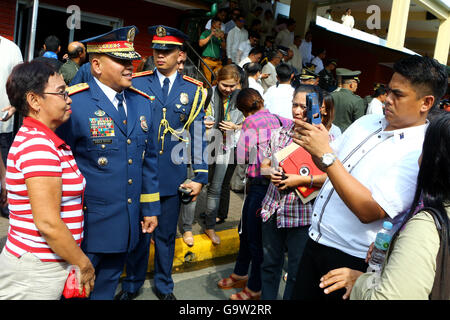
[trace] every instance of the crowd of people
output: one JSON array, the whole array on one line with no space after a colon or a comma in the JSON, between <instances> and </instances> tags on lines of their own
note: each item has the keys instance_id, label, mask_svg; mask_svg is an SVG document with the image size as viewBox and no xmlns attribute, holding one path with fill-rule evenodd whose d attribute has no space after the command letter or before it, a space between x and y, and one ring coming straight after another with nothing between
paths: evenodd
<instances>
[{"instance_id":1,"label":"crowd of people","mask_svg":"<svg viewBox=\"0 0 450 320\"><path fill-rule=\"evenodd\" d=\"M228 217L232 173L243 169L244 203L238 228L240 244L233 272L216 284L220 289L243 288L230 296L231 300L277 300L281 278L286 280L283 300L395 299L449 299L449 228L450 174L449 170L450 114L438 108L448 87L448 72L434 58L412 56L396 61L389 84L374 84L374 94L363 99L356 94L362 72L338 67L336 59L325 60L327 49L312 50L312 32L304 37L294 36L295 20L289 19L281 26L273 21L273 12L266 1L261 1L245 15L231 0L230 9L222 10L208 22L199 39L207 84L194 77L186 55L187 36L178 29L161 25L149 27L153 56L141 58L132 45L138 29L132 25L68 45L68 62L58 63L59 42L52 36L47 38L42 56L27 63L9 54L10 62L3 71L6 97L4 122L19 114L24 120L0 164L2 179L2 205L8 205L10 228L0 259L0 299L61 299L71 267L76 267L80 298L130 300L138 296L147 274L150 242L155 245L153 290L160 300L175 300L172 269L178 221L181 217L183 240L187 246L194 246L192 226L198 195L206 187L205 233L216 247L222 243L214 228ZM380 274L366 272L375 237L385 220L393 223L395 235ZM298 153L307 164L290 171L283 160ZM309 108L314 98L321 123L313 124ZM124 266L127 270L119 293L115 295ZM134 73L132 61L140 59L139 72ZM0 46L7 45L15 51L13 44L0 37ZM380 276L375 286L371 279Z\"/></svg>"},{"instance_id":2,"label":"crowd of people","mask_svg":"<svg viewBox=\"0 0 450 320\"><path fill-rule=\"evenodd\" d=\"M262 70L260 77L256 79L265 91L276 83L275 67L282 62L292 66L295 76L301 76L304 68L307 67L308 71L318 75L324 69L324 65L336 61L332 59L328 62L326 49L322 48L312 49L312 33L308 32L303 36L295 33L296 22L293 18L274 17L274 6L268 1L257 1L254 6L246 10L239 7L237 1L229 1L229 7L220 9L217 14L208 21L202 31L198 41L198 47L203 61L202 66L207 82L213 85L217 85L217 73L224 65L235 64L243 68L245 64L253 62L261 65Z\"/></svg>"}]
</instances>

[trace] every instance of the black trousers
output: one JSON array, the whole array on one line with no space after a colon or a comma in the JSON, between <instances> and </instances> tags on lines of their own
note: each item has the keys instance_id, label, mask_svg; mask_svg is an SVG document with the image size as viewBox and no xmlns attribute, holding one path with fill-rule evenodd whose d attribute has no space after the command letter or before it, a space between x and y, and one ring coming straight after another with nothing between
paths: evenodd
<instances>
[{"instance_id":1,"label":"black trousers","mask_svg":"<svg viewBox=\"0 0 450 320\"><path fill-rule=\"evenodd\" d=\"M352 256L334 248L328 247L320 244L309 238L306 244L298 269L296 280L293 291L292 300L315 300L342 301L342 297L346 292L345 288L333 292L328 294L323 293L324 288L319 287L321 277L334 269L345 267L365 272L368 266L363 259Z\"/></svg>"}]
</instances>

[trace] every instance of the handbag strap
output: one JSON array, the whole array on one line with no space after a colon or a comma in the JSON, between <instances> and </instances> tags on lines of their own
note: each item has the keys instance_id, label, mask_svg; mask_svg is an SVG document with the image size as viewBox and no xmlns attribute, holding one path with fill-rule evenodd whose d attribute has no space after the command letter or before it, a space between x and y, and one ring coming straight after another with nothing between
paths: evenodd
<instances>
[{"instance_id":1,"label":"handbag strap","mask_svg":"<svg viewBox=\"0 0 450 320\"><path fill-rule=\"evenodd\" d=\"M436 270L435 277L432 289L428 299L433 300L446 300L450 299L450 271L448 267L450 258L449 251L446 240L448 236L445 229L443 229L441 223L437 217L439 216L437 210L431 207L425 207L420 210L425 211L432 212L431 216L432 216L439 234L440 241L440 245L436 259Z\"/></svg>"}]
</instances>

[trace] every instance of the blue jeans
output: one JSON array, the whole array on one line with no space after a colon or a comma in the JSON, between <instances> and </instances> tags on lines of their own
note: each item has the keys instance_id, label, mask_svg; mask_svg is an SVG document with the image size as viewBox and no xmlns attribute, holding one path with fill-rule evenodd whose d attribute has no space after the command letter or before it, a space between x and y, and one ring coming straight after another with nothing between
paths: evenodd
<instances>
[{"instance_id":1,"label":"blue jeans","mask_svg":"<svg viewBox=\"0 0 450 320\"><path fill-rule=\"evenodd\" d=\"M216 222L217 213L218 213L221 196L222 185L227 171L228 166L229 154L225 154L223 155L217 156L217 162L210 167L209 173L212 173L207 193L206 210L206 220L205 218L206 229L214 229Z\"/></svg>"},{"instance_id":2,"label":"blue jeans","mask_svg":"<svg viewBox=\"0 0 450 320\"><path fill-rule=\"evenodd\" d=\"M285 251L287 250L288 254L288 265L287 269L288 275L285 290L283 296L283 300L290 300L292 295L293 289L296 279L298 268L304 249L306 243L308 239L308 233L309 225L292 228L278 228L277 223L276 212L267 221L262 224L262 240L264 256L263 262L261 268L262 290L261 299L266 300L276 300L277 298L284 260Z\"/></svg>"},{"instance_id":3,"label":"blue jeans","mask_svg":"<svg viewBox=\"0 0 450 320\"><path fill-rule=\"evenodd\" d=\"M250 186L250 191L245 199L242 212L242 216L240 224L242 229L240 236L240 246L238 255L234 270L234 273L240 276L244 276L248 274L249 267L251 261L251 268L247 285L250 290L257 292L261 290L261 264L263 261L262 238L261 231L261 221L260 212L263 200L267 191L268 185L262 185L256 184Z\"/></svg>"}]
</instances>

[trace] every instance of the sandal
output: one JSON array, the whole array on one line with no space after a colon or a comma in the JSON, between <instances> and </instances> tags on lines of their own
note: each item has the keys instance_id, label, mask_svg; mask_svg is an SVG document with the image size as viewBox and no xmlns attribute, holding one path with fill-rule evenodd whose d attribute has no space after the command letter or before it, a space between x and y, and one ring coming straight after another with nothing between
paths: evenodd
<instances>
[{"instance_id":1,"label":"sandal","mask_svg":"<svg viewBox=\"0 0 450 320\"><path fill-rule=\"evenodd\" d=\"M183 235L183 240L184 242L187 246L192 247L194 244L194 240L192 232L188 231L186 231Z\"/></svg>"},{"instance_id":2,"label":"sandal","mask_svg":"<svg viewBox=\"0 0 450 320\"><path fill-rule=\"evenodd\" d=\"M225 290L235 288L244 288L248 280L248 277L239 280L232 277L232 275L231 275L227 278L221 279L218 283L218 287Z\"/></svg>"},{"instance_id":3,"label":"sandal","mask_svg":"<svg viewBox=\"0 0 450 320\"><path fill-rule=\"evenodd\" d=\"M230 300L260 300L261 294L261 292L254 294L251 293L247 287L245 287L242 291L237 293L230 296Z\"/></svg>"},{"instance_id":4,"label":"sandal","mask_svg":"<svg viewBox=\"0 0 450 320\"><path fill-rule=\"evenodd\" d=\"M220 237L215 233L214 229L205 229L205 234L210 238L211 242L215 245L219 245L221 241L220 242Z\"/></svg>"}]
</instances>

